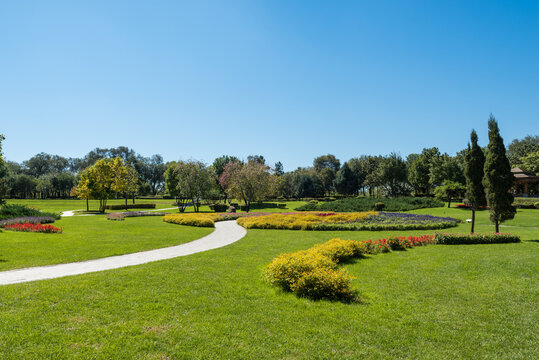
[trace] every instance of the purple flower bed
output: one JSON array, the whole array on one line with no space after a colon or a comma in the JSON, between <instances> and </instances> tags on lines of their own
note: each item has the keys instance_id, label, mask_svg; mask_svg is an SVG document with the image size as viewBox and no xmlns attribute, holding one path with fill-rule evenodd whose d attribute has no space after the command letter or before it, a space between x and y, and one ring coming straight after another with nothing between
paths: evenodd
<instances>
[{"instance_id":1,"label":"purple flower bed","mask_svg":"<svg viewBox=\"0 0 539 360\"><path fill-rule=\"evenodd\" d=\"M377 223L384 222L382 223L405 224L426 224L451 223L458 224L460 220L449 217L440 217L428 215L422 215L406 213L396 213L380 212L377 216L370 217L366 219L366 223Z\"/></svg>"},{"instance_id":2,"label":"purple flower bed","mask_svg":"<svg viewBox=\"0 0 539 360\"><path fill-rule=\"evenodd\" d=\"M0 227L4 227L8 225L21 224L25 223L34 224L44 224L53 223L55 220L55 218L50 216L44 216L42 217L22 217L3 220L0 221Z\"/></svg>"},{"instance_id":3,"label":"purple flower bed","mask_svg":"<svg viewBox=\"0 0 539 360\"><path fill-rule=\"evenodd\" d=\"M135 211L133 212L129 212L111 213L106 215L106 219L109 220L123 220L127 217L132 217L153 216L163 216L167 214L159 212L139 211Z\"/></svg>"}]
</instances>

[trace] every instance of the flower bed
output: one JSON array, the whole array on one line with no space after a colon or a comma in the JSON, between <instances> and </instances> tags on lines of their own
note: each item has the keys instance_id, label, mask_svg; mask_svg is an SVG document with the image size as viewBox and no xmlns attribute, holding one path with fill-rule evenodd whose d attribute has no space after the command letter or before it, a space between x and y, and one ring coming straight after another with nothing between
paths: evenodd
<instances>
[{"instance_id":1,"label":"flower bed","mask_svg":"<svg viewBox=\"0 0 539 360\"><path fill-rule=\"evenodd\" d=\"M30 232L51 233L61 233L63 229L50 225L46 225L27 223L15 223L17 224L12 224L4 226L4 229L7 230L23 232Z\"/></svg>"},{"instance_id":2,"label":"flower bed","mask_svg":"<svg viewBox=\"0 0 539 360\"><path fill-rule=\"evenodd\" d=\"M5 227L6 225L21 224L25 223L34 224L44 224L53 223L55 220L55 218L51 216L32 216L30 217L23 217L13 218L5 220L1 220L0 223L0 227Z\"/></svg>"},{"instance_id":3,"label":"flower bed","mask_svg":"<svg viewBox=\"0 0 539 360\"><path fill-rule=\"evenodd\" d=\"M168 214L163 217L163 221L176 224L200 227L214 227L215 222L230 220L235 220L241 218L245 218L263 216L272 214L274 213L256 212L251 213L190 213L172 214ZM280 213L283 214L292 214L290 213Z\"/></svg>"},{"instance_id":4,"label":"flower bed","mask_svg":"<svg viewBox=\"0 0 539 360\"><path fill-rule=\"evenodd\" d=\"M374 254L382 252L388 252L392 249L397 250L403 250L416 246L420 246L434 243L434 235L425 235L416 237L396 237L385 239L362 241L332 239L322 244L317 245L307 250L280 255L267 265L263 274L266 281L285 290L294 292L297 296L310 298L315 300L320 299L351 301L356 297L351 287L351 281L353 277L343 269L338 268L338 264L347 258L361 257L367 254Z\"/></svg>"},{"instance_id":5,"label":"flower bed","mask_svg":"<svg viewBox=\"0 0 539 360\"><path fill-rule=\"evenodd\" d=\"M127 217L133 217L154 216L163 216L167 214L158 212L141 211L133 211L135 212L131 212L111 213L106 215L106 219L109 220L117 220L122 221Z\"/></svg>"},{"instance_id":6,"label":"flower bed","mask_svg":"<svg viewBox=\"0 0 539 360\"><path fill-rule=\"evenodd\" d=\"M406 230L441 229L455 226L459 223L458 219L403 213L370 212L352 213L303 213L281 214L273 214L239 219L237 223L246 228L263 229L313 230L368 230L372 231L383 230Z\"/></svg>"},{"instance_id":7,"label":"flower bed","mask_svg":"<svg viewBox=\"0 0 539 360\"><path fill-rule=\"evenodd\" d=\"M519 236L510 234L495 233L493 234L456 234L437 233L435 236L435 240L437 244L449 245L472 244L490 244L513 243L517 243L521 241Z\"/></svg>"}]
</instances>

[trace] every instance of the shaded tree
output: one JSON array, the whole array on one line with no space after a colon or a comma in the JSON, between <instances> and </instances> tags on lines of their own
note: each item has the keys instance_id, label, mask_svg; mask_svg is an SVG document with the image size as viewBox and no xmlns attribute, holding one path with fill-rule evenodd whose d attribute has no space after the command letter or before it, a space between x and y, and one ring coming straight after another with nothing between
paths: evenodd
<instances>
[{"instance_id":1,"label":"shaded tree","mask_svg":"<svg viewBox=\"0 0 539 360\"><path fill-rule=\"evenodd\" d=\"M537 135L534 136L528 135L522 139L514 139L508 147L506 155L512 167L518 166L521 162L521 159L531 153L539 151L539 136Z\"/></svg>"},{"instance_id":2,"label":"shaded tree","mask_svg":"<svg viewBox=\"0 0 539 360\"><path fill-rule=\"evenodd\" d=\"M5 202L4 197L7 192L8 188L9 175L9 171L8 167L5 162L2 150L2 143L5 139L4 135L0 134L0 205L1 205Z\"/></svg>"},{"instance_id":3,"label":"shaded tree","mask_svg":"<svg viewBox=\"0 0 539 360\"><path fill-rule=\"evenodd\" d=\"M393 197L407 194L407 181L408 175L405 161L397 153L392 153L383 160L379 168L379 181L385 188L388 194Z\"/></svg>"},{"instance_id":4,"label":"shaded tree","mask_svg":"<svg viewBox=\"0 0 539 360\"><path fill-rule=\"evenodd\" d=\"M341 194L346 195L352 195L356 193L357 189L357 179L355 175L351 170L346 162L337 172L335 177L334 184L335 189Z\"/></svg>"},{"instance_id":5,"label":"shaded tree","mask_svg":"<svg viewBox=\"0 0 539 360\"><path fill-rule=\"evenodd\" d=\"M460 197L464 194L466 190L465 186L459 183L448 180L444 180L442 184L435 189L435 196L441 200L448 201L448 208L450 208L451 202L454 198Z\"/></svg>"}]
</instances>

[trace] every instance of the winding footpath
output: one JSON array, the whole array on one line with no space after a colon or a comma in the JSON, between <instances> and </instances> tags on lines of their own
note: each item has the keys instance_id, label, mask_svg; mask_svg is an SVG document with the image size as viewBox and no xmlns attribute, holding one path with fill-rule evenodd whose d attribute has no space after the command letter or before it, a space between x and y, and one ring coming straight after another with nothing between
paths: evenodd
<instances>
[{"instance_id":1,"label":"winding footpath","mask_svg":"<svg viewBox=\"0 0 539 360\"><path fill-rule=\"evenodd\" d=\"M215 229L211 234L191 242L175 246L146 251L79 262L46 266L34 267L0 272L0 285L5 285L77 275L143 264L151 262L184 256L223 247L239 240L246 235L246 230L237 224L235 220L225 221L215 223Z\"/></svg>"}]
</instances>

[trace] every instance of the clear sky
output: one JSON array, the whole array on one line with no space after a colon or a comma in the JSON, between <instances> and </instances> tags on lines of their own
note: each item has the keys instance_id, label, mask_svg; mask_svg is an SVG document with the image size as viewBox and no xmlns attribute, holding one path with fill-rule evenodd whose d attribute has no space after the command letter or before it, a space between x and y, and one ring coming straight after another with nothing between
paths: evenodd
<instances>
[{"instance_id":1,"label":"clear sky","mask_svg":"<svg viewBox=\"0 0 539 360\"><path fill-rule=\"evenodd\" d=\"M0 1L0 133L5 134L4 153L8 160L21 161L41 152L79 158L95 147L129 146L142 155L162 154L166 160L197 159L208 162L225 153L243 158L250 154L263 154L271 164L280 160L287 170L310 165L315 156L332 152L343 161L362 154L387 154L394 151L404 156L432 145L452 154L466 146L471 128L476 128L482 146L487 142L487 120L490 113L495 114L506 144L515 138L539 134L539 1L410 1L277 1L273 0L225 1L54 1Z\"/></svg>"}]
</instances>

